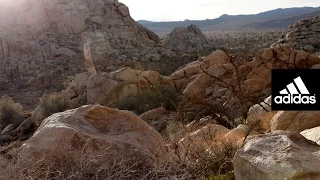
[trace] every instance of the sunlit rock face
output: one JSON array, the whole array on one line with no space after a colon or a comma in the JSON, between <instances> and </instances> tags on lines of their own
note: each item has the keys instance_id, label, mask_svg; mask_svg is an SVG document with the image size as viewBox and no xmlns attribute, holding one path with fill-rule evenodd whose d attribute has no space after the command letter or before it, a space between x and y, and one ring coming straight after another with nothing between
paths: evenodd
<instances>
[{"instance_id":1,"label":"sunlit rock face","mask_svg":"<svg viewBox=\"0 0 320 180\"><path fill-rule=\"evenodd\" d=\"M21 146L20 159L20 163L25 163L31 160L36 161L43 158L44 162L52 163L49 157L57 158L61 157L70 158L69 156L65 157L65 155L78 155L90 157L97 156L102 159L106 160L104 163L111 161L120 155L127 158L134 156L137 152L154 154L162 152L164 140L158 132L145 122L129 111L122 111L105 107L98 105L87 105L79 108L70 110L52 115L44 120L32 137Z\"/></svg>"}]
</instances>

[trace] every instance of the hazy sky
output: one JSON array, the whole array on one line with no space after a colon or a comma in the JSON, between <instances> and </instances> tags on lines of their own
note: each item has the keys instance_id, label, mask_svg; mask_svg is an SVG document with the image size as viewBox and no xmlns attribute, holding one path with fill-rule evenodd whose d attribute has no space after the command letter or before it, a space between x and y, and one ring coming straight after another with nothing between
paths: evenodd
<instances>
[{"instance_id":1,"label":"hazy sky","mask_svg":"<svg viewBox=\"0 0 320 180\"><path fill-rule=\"evenodd\" d=\"M129 7L132 17L136 20L168 21L189 19L192 20L200 20L209 18L210 19L218 17L223 14L235 15L238 14L253 14L261 12L278 8L298 7L309 6L316 7L320 6L320 0L118 0L125 4Z\"/></svg>"}]
</instances>

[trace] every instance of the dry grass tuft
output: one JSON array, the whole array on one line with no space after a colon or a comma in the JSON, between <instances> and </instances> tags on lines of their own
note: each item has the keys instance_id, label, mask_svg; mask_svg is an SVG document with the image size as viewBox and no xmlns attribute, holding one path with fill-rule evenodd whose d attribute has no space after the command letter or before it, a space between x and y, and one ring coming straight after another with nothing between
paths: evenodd
<instances>
[{"instance_id":1,"label":"dry grass tuft","mask_svg":"<svg viewBox=\"0 0 320 180\"><path fill-rule=\"evenodd\" d=\"M13 123L13 120L17 118L23 114L22 110L23 108L20 103L15 103L12 99L12 98L6 95L5 95L0 98L0 127L1 125L4 129L5 126ZM0 128L1 130L1 126Z\"/></svg>"},{"instance_id":2,"label":"dry grass tuft","mask_svg":"<svg viewBox=\"0 0 320 180\"><path fill-rule=\"evenodd\" d=\"M44 119L55 113L61 112L81 106L83 104L76 104L72 101L69 98L66 94L62 93L53 93L51 94L46 94L41 97L40 100L39 104L33 112L32 116L33 120L36 124L38 126L41 124Z\"/></svg>"}]
</instances>

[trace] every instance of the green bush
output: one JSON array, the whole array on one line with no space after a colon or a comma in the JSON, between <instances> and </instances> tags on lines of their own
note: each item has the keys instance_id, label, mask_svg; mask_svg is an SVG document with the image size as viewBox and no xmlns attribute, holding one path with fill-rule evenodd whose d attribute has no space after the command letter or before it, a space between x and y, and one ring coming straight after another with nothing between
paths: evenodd
<instances>
[{"instance_id":1,"label":"green bush","mask_svg":"<svg viewBox=\"0 0 320 180\"><path fill-rule=\"evenodd\" d=\"M20 103L15 103L12 99L12 98L6 95L5 95L1 97L0 102L0 126L4 127L5 126L9 124L13 123L14 120L19 117L23 114L22 110L23 108Z\"/></svg>"},{"instance_id":2,"label":"green bush","mask_svg":"<svg viewBox=\"0 0 320 180\"><path fill-rule=\"evenodd\" d=\"M120 101L119 106L120 109L123 109L135 111L139 114L141 114L150 110L154 109L158 107L164 107L168 110L170 110L175 109L175 105L178 101L179 100L178 93L173 89L167 86L163 85L158 85L149 89L139 92L137 96L135 97L129 97Z\"/></svg>"},{"instance_id":3,"label":"green bush","mask_svg":"<svg viewBox=\"0 0 320 180\"><path fill-rule=\"evenodd\" d=\"M65 94L55 93L51 93L53 94L46 94L41 97L40 100L39 104L34 111L32 115L33 120L36 124L38 126L41 124L44 119L55 113L62 112L64 111L75 107Z\"/></svg>"}]
</instances>

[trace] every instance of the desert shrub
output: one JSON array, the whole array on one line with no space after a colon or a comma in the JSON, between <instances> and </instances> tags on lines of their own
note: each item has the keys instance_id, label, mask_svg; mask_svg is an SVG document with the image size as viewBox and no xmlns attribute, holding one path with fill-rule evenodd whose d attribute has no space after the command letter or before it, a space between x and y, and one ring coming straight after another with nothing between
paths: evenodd
<instances>
[{"instance_id":1,"label":"desert shrub","mask_svg":"<svg viewBox=\"0 0 320 180\"><path fill-rule=\"evenodd\" d=\"M179 139L180 139L186 135L189 131L185 125L180 122L176 122L170 121L167 126L163 133L162 132L163 136L167 139L170 139L175 141Z\"/></svg>"},{"instance_id":2,"label":"desert shrub","mask_svg":"<svg viewBox=\"0 0 320 180\"><path fill-rule=\"evenodd\" d=\"M15 119L23 114L22 111L23 108L20 103L15 103L12 99L12 98L6 95L5 95L1 97L0 102L0 124L1 126L5 126L12 123Z\"/></svg>"},{"instance_id":3,"label":"desert shrub","mask_svg":"<svg viewBox=\"0 0 320 180\"><path fill-rule=\"evenodd\" d=\"M198 134L198 135L187 133L187 137L186 134L183 139L179 138L178 137L178 141L172 142L170 144L172 148L172 154L176 155L172 156L175 162L183 167L184 171L188 172L188 174L196 179L211 180L233 180L233 171L234 167L232 161L236 152L240 148L237 144L232 141L227 141L223 138L217 138L216 132L211 132L207 132L204 134Z\"/></svg>"},{"instance_id":4,"label":"desert shrub","mask_svg":"<svg viewBox=\"0 0 320 180\"><path fill-rule=\"evenodd\" d=\"M20 79L17 79L15 83L16 84L16 88L20 91L19 92L25 88L25 84L24 80L23 80L19 78Z\"/></svg>"},{"instance_id":5,"label":"desert shrub","mask_svg":"<svg viewBox=\"0 0 320 180\"><path fill-rule=\"evenodd\" d=\"M72 103L65 94L61 93L53 93L51 94L46 94L41 97L40 100L39 104L34 111L32 115L33 121L39 126L45 118L46 118L55 113L62 112L69 109L76 107L75 104Z\"/></svg>"},{"instance_id":6,"label":"desert shrub","mask_svg":"<svg viewBox=\"0 0 320 180\"><path fill-rule=\"evenodd\" d=\"M8 89L5 82L1 81L0 82L0 91L4 91Z\"/></svg>"},{"instance_id":7,"label":"desert shrub","mask_svg":"<svg viewBox=\"0 0 320 180\"><path fill-rule=\"evenodd\" d=\"M197 178L219 180L223 180L227 177L232 179L233 173L232 173L234 168L233 165L232 160L238 148L231 144L225 142L221 142L216 145L212 145L208 148L201 145L188 149L185 153L187 153L189 157L187 162L182 162L185 164L185 168L192 176Z\"/></svg>"},{"instance_id":8,"label":"desert shrub","mask_svg":"<svg viewBox=\"0 0 320 180\"><path fill-rule=\"evenodd\" d=\"M104 149L100 151L94 152L78 151L76 152L65 149L62 147L59 151L49 154L44 157L18 159L16 164L12 164L5 172L12 175L10 179L30 179L41 179L46 180L57 179L74 180L78 179L95 180L113 180L130 179L134 180L147 179L153 180L164 178L176 173L167 165L169 164L155 159L155 155L141 151L132 151L132 155L128 156L128 152L118 151L116 157Z\"/></svg>"},{"instance_id":9,"label":"desert shrub","mask_svg":"<svg viewBox=\"0 0 320 180\"><path fill-rule=\"evenodd\" d=\"M55 152L41 157L25 157L19 158L12 154L12 157L19 159L6 164L3 170L4 174L0 174L0 177L11 177L8 179L27 179L42 179L46 180L53 179L86 179L91 180L136 179L189 179L212 180L234 180L233 167L231 161L233 157L235 149L231 146L226 146L220 149L214 147L210 150L201 151L186 162L180 159L175 162L171 152L159 159L159 154L154 154L143 151L135 151L134 149L128 157L128 152L119 151L115 157L113 152L109 152L104 149L101 151L72 151L62 148Z\"/></svg>"},{"instance_id":10,"label":"desert shrub","mask_svg":"<svg viewBox=\"0 0 320 180\"><path fill-rule=\"evenodd\" d=\"M168 110L172 110L175 109L175 104L178 102L179 98L178 93L173 89L167 86L163 85L158 85L148 89L139 92L137 96L135 97L129 97L124 99L120 101L119 106L120 109L132 110L137 112L139 114L143 113L158 107L164 107Z\"/></svg>"},{"instance_id":11,"label":"desert shrub","mask_svg":"<svg viewBox=\"0 0 320 180\"><path fill-rule=\"evenodd\" d=\"M66 88L74 81L75 77L76 76L68 76L64 82L63 83L64 88Z\"/></svg>"},{"instance_id":12,"label":"desert shrub","mask_svg":"<svg viewBox=\"0 0 320 180\"><path fill-rule=\"evenodd\" d=\"M198 51L194 50L190 52L190 57L192 60L196 60L200 58L199 55L200 57L200 53Z\"/></svg>"}]
</instances>

